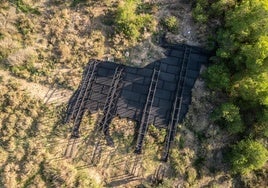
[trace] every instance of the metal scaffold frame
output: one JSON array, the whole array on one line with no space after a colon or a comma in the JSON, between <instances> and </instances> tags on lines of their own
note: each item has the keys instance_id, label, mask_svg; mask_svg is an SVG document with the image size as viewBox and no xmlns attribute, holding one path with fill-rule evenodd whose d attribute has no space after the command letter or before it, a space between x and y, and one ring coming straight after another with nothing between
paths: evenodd
<instances>
[{"instance_id":1,"label":"metal scaffold frame","mask_svg":"<svg viewBox=\"0 0 268 188\"><path fill-rule=\"evenodd\" d=\"M144 138L147 132L149 124L150 118L151 109L153 104L155 94L157 87L158 80L160 72L160 67L159 63L157 63L154 69L151 80L150 86L148 91L146 103L145 103L142 116L140 125L139 132L135 149L134 153L141 154L142 147L144 142Z\"/></svg>"},{"instance_id":2,"label":"metal scaffold frame","mask_svg":"<svg viewBox=\"0 0 268 188\"><path fill-rule=\"evenodd\" d=\"M189 56L191 52L191 49L187 47L186 46L184 53L182 64L181 68L180 73L179 81L177 86L176 93L173 105L173 109L171 115L171 119L167 129L167 134L165 140L164 152L163 155L162 160L166 162L168 160L169 152L171 146L174 140L175 134L176 134L177 126L180 120L180 112L181 110L184 86L185 79L187 72L187 68L189 60Z\"/></svg>"},{"instance_id":3,"label":"metal scaffold frame","mask_svg":"<svg viewBox=\"0 0 268 188\"><path fill-rule=\"evenodd\" d=\"M104 145L113 146L115 145L110 134L110 125L115 115L121 118L128 118L137 122L138 126L135 129L135 135L134 139L135 143L133 156L142 157L143 150L150 123L159 128L165 128L166 132L161 159L163 164L168 160L170 151L175 140L178 123L181 123L183 118L188 110L188 106L191 102L191 91L198 76L200 71L201 64L207 62L208 58L207 54L202 55L197 48L186 45L171 45L166 47L166 56L154 62L143 67L134 67L125 65L121 65L107 61L91 60L85 68L82 79L78 88L69 101L65 121L71 125L71 134L66 152L66 157L73 157L78 146L80 136L84 138L84 134L81 135L80 125L87 110L92 114L98 113L98 119L95 123L95 128L92 135L89 135L90 140L90 144L95 145L91 161L97 162L104 150L116 150L116 147L103 147ZM156 179L161 180L161 174L159 169L156 173Z\"/></svg>"},{"instance_id":4,"label":"metal scaffold frame","mask_svg":"<svg viewBox=\"0 0 268 188\"><path fill-rule=\"evenodd\" d=\"M117 101L120 95L120 90L122 86L123 74L123 70L125 69L121 66L118 66L115 71L110 88L104 105L103 112L104 115L103 116L97 127L98 127L98 130L103 132L105 136L107 143L109 146L113 146L114 144L109 132L109 126L113 118L116 113L116 107Z\"/></svg>"},{"instance_id":5,"label":"metal scaffold frame","mask_svg":"<svg viewBox=\"0 0 268 188\"><path fill-rule=\"evenodd\" d=\"M71 112L69 116L68 118L67 116L67 121L73 120L73 127L71 135L71 138L79 138L79 130L81 121L86 108L85 104L89 97L89 94L93 83L95 79L95 73L96 67L98 63L99 62L95 61L91 64L90 64L86 72L85 77L81 84L79 92L75 102L75 105L71 108Z\"/></svg>"}]
</instances>

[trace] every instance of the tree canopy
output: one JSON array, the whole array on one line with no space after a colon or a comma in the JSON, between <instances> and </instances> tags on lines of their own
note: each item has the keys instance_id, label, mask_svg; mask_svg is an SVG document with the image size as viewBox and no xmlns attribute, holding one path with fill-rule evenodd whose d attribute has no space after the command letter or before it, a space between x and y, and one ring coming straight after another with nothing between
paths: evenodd
<instances>
[{"instance_id":1,"label":"tree canopy","mask_svg":"<svg viewBox=\"0 0 268 188\"><path fill-rule=\"evenodd\" d=\"M221 124L226 127L227 130L231 133L236 133L243 132L245 127L243 123L239 112L239 108L235 105L231 103L225 103L216 109L212 115L212 119L215 121L219 122Z\"/></svg>"},{"instance_id":2,"label":"tree canopy","mask_svg":"<svg viewBox=\"0 0 268 188\"><path fill-rule=\"evenodd\" d=\"M209 67L205 76L209 87L216 90L224 90L229 98L235 102L244 114L245 113L255 111L263 112L268 106L268 26L268 1L264 0L245 0L240 2L236 2L232 9L230 8L225 11L224 23L223 27L219 29L216 39L217 43L216 56L212 58L215 64ZM252 118L255 122L262 121L257 114L252 114Z\"/></svg>"},{"instance_id":3,"label":"tree canopy","mask_svg":"<svg viewBox=\"0 0 268 188\"><path fill-rule=\"evenodd\" d=\"M225 94L226 98L222 100L223 104L216 108L212 115L212 119L216 122L225 126L230 133L241 133L246 140L243 140L233 147L230 160L234 172L239 173L247 173L253 170L261 168L267 160L267 150L263 144L253 140L260 140L267 138L268 132L268 42L268 0L232 0L228 1L220 0L213 2L198 0L197 2L202 8L204 15L207 9L208 18L216 17L221 19L222 24L218 29L216 36L215 56L211 58L213 63L207 70L204 76L207 82L208 87L214 90ZM202 10L197 5L197 10ZM246 138L252 138L252 141Z\"/></svg>"},{"instance_id":4,"label":"tree canopy","mask_svg":"<svg viewBox=\"0 0 268 188\"><path fill-rule=\"evenodd\" d=\"M230 158L232 166L232 170L236 173L240 173L245 174L253 170L259 169L259 168L263 167L266 162L268 159L268 150L260 143L259 142L248 139L247 140L243 140L241 141L237 144L233 146Z\"/></svg>"}]
</instances>

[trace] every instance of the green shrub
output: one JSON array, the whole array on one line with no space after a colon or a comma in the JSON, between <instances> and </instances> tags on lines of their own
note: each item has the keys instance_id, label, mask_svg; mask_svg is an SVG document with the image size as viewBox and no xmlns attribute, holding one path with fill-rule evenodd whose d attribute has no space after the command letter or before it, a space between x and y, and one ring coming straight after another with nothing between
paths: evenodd
<instances>
[{"instance_id":1,"label":"green shrub","mask_svg":"<svg viewBox=\"0 0 268 188\"><path fill-rule=\"evenodd\" d=\"M186 173L186 177L187 181L189 184L193 184L197 177L197 173L195 169L194 168L190 168L188 169L187 169Z\"/></svg>"},{"instance_id":2,"label":"green shrub","mask_svg":"<svg viewBox=\"0 0 268 188\"><path fill-rule=\"evenodd\" d=\"M71 4L72 8L73 7L81 3L84 3L88 1L86 0L73 0Z\"/></svg>"},{"instance_id":3,"label":"green shrub","mask_svg":"<svg viewBox=\"0 0 268 188\"><path fill-rule=\"evenodd\" d=\"M166 130L165 129L161 129L154 126L155 125L150 125L148 129L148 134L154 138L155 139L154 142L162 143L164 141L166 133Z\"/></svg>"},{"instance_id":4,"label":"green shrub","mask_svg":"<svg viewBox=\"0 0 268 188\"><path fill-rule=\"evenodd\" d=\"M86 187L99 188L102 186L98 184L95 180L88 176L88 172L85 170L83 171L78 171L76 178L75 185L75 187L82 188Z\"/></svg>"},{"instance_id":5,"label":"green shrub","mask_svg":"<svg viewBox=\"0 0 268 188\"><path fill-rule=\"evenodd\" d=\"M8 57L9 52L10 54L9 50L5 49L1 49L0 52L0 61L3 60Z\"/></svg>"},{"instance_id":6,"label":"green shrub","mask_svg":"<svg viewBox=\"0 0 268 188\"><path fill-rule=\"evenodd\" d=\"M4 39L4 37L5 37L3 33L2 34L0 30L0 40Z\"/></svg>"},{"instance_id":7,"label":"green shrub","mask_svg":"<svg viewBox=\"0 0 268 188\"><path fill-rule=\"evenodd\" d=\"M156 13L158 9L157 5L154 3L152 3L147 2L139 4L136 11L138 14L146 13L153 14L151 13Z\"/></svg>"},{"instance_id":8,"label":"green shrub","mask_svg":"<svg viewBox=\"0 0 268 188\"><path fill-rule=\"evenodd\" d=\"M10 70L12 74L21 78L24 78L29 80L33 80L34 76L39 75L44 75L44 73L42 69L39 69L35 67L33 62L31 62L31 59L28 59L28 62L22 62L24 63L20 65L16 65L10 66Z\"/></svg>"},{"instance_id":9,"label":"green shrub","mask_svg":"<svg viewBox=\"0 0 268 188\"><path fill-rule=\"evenodd\" d=\"M169 31L173 33L177 33L175 32L177 31L179 26L177 18L174 16L168 16L170 17L166 17L163 22L163 24L167 29Z\"/></svg>"},{"instance_id":10,"label":"green shrub","mask_svg":"<svg viewBox=\"0 0 268 188\"><path fill-rule=\"evenodd\" d=\"M122 33L129 39L135 41L140 37L144 29L155 29L152 26L154 20L152 16L148 14L137 14L137 8L140 3L140 1L136 0L127 0L125 1L120 3L116 11L115 22L116 29L118 33Z\"/></svg>"},{"instance_id":11,"label":"green shrub","mask_svg":"<svg viewBox=\"0 0 268 188\"><path fill-rule=\"evenodd\" d=\"M196 169L200 169L204 166L205 158L202 156L197 156L197 157L194 162L193 165L194 165Z\"/></svg>"},{"instance_id":12,"label":"green shrub","mask_svg":"<svg viewBox=\"0 0 268 188\"><path fill-rule=\"evenodd\" d=\"M18 6L16 7L23 12L26 13L30 13L39 15L41 14L37 8L33 8L27 4L22 1L24 0L9 0Z\"/></svg>"},{"instance_id":13,"label":"green shrub","mask_svg":"<svg viewBox=\"0 0 268 188\"><path fill-rule=\"evenodd\" d=\"M256 170L262 168L265 164L268 159L268 150L262 144L258 142L253 140L247 139L248 140L243 140L239 142L235 145L233 146L230 154L229 157L232 167L233 172L238 173L246 174L253 170Z\"/></svg>"},{"instance_id":14,"label":"green shrub","mask_svg":"<svg viewBox=\"0 0 268 188\"><path fill-rule=\"evenodd\" d=\"M20 17L17 21L17 24L16 25L18 29L19 32L24 36L25 36L32 33L34 30L34 26L31 20L32 19L30 19L25 16Z\"/></svg>"},{"instance_id":15,"label":"green shrub","mask_svg":"<svg viewBox=\"0 0 268 188\"><path fill-rule=\"evenodd\" d=\"M204 9L201 4L197 3L193 11L193 17L195 20L196 21L199 23L203 23L207 22L208 18L208 15Z\"/></svg>"},{"instance_id":16,"label":"green shrub","mask_svg":"<svg viewBox=\"0 0 268 188\"><path fill-rule=\"evenodd\" d=\"M214 110L211 117L212 119L220 124L225 126L227 128L228 132L235 134L236 133L243 132L245 128L240 115L238 107L231 103L225 103L221 105L221 106Z\"/></svg>"},{"instance_id":17,"label":"green shrub","mask_svg":"<svg viewBox=\"0 0 268 188\"><path fill-rule=\"evenodd\" d=\"M24 46L25 45L32 45L34 43L33 36L35 30L35 26L34 24L29 17L25 16L18 17L16 25L17 29L22 36Z\"/></svg>"},{"instance_id":18,"label":"green shrub","mask_svg":"<svg viewBox=\"0 0 268 188\"><path fill-rule=\"evenodd\" d=\"M41 162L40 167L41 165L41 173L43 176L46 183L49 187L82 187L80 188L87 187L97 188L102 186L92 178L95 176L90 176L88 171L86 170L81 170L79 171L72 165L63 160L61 161L56 161L58 162L53 161L49 162Z\"/></svg>"}]
</instances>

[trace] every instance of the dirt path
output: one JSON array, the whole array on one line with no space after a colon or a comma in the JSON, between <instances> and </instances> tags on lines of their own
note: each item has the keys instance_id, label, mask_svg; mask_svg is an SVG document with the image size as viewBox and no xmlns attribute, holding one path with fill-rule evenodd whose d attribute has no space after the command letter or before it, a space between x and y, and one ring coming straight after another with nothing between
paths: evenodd
<instances>
[{"instance_id":1,"label":"dirt path","mask_svg":"<svg viewBox=\"0 0 268 188\"><path fill-rule=\"evenodd\" d=\"M36 83L26 81L26 80L15 77L9 74L9 72L2 70L0 70L0 77L2 77L4 81L6 81L10 79L14 79L19 85L19 86L33 97L37 99L40 99L44 101L44 103L53 103L59 105L68 101L72 94L72 92L71 90L61 89L51 86L47 86Z\"/></svg>"}]
</instances>

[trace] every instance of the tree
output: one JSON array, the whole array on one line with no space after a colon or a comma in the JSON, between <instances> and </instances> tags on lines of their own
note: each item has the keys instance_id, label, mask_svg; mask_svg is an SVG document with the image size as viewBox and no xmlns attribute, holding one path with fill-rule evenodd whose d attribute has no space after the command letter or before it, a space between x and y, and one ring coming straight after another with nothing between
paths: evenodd
<instances>
[{"instance_id":1,"label":"tree","mask_svg":"<svg viewBox=\"0 0 268 188\"><path fill-rule=\"evenodd\" d=\"M268 159L268 150L260 143L259 142L248 139L239 142L235 145L232 148L230 155L230 160L232 167L233 172L245 174L250 172L250 171L259 169L263 167Z\"/></svg>"},{"instance_id":2,"label":"tree","mask_svg":"<svg viewBox=\"0 0 268 188\"><path fill-rule=\"evenodd\" d=\"M225 64L221 63L218 63L213 65L208 68L204 75L204 77L209 88L211 89L218 90L222 90L227 91L230 86L230 74L228 69Z\"/></svg>"},{"instance_id":3,"label":"tree","mask_svg":"<svg viewBox=\"0 0 268 188\"><path fill-rule=\"evenodd\" d=\"M255 134L263 136L267 138L268 138L268 108L264 108L263 110L262 108L262 111L258 113L257 121L254 122L254 126L253 126Z\"/></svg>"},{"instance_id":4,"label":"tree","mask_svg":"<svg viewBox=\"0 0 268 188\"><path fill-rule=\"evenodd\" d=\"M268 78L268 74L267 70L264 70L258 73L245 75L243 72L239 79L233 83L231 92L233 96L237 97L241 97L241 98L249 103L251 103L252 107L259 105L263 105L268 106L268 81L267 83Z\"/></svg>"},{"instance_id":5,"label":"tree","mask_svg":"<svg viewBox=\"0 0 268 188\"><path fill-rule=\"evenodd\" d=\"M225 91L230 101L235 101L238 106L244 114L251 114L251 121L247 121L247 115L242 116L246 124L250 126L254 124L259 124L263 126L263 122L258 121L259 113L263 111L262 109L268 106L268 36L268 1L264 0L243 0L245 1L228 2L222 11L224 11L224 26L220 28L217 34L217 42L216 57L213 57L215 64L208 68L205 78L209 88L220 91ZM224 1L218 0L212 5L217 6L221 4L225 4ZM229 6L234 8L228 8Z\"/></svg>"},{"instance_id":6,"label":"tree","mask_svg":"<svg viewBox=\"0 0 268 188\"><path fill-rule=\"evenodd\" d=\"M197 2L197 3L193 11L193 16L195 20L199 23L203 23L207 22L208 18L208 14L207 16L205 9L204 11L204 7L208 6L207 5L207 3ZM205 1L204 1L202 2L207 2Z\"/></svg>"},{"instance_id":7,"label":"tree","mask_svg":"<svg viewBox=\"0 0 268 188\"><path fill-rule=\"evenodd\" d=\"M245 128L240 115L238 107L231 103L224 103L213 112L211 117L213 118L211 119L226 127L229 132L234 134L236 133L243 132Z\"/></svg>"}]
</instances>

